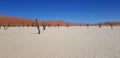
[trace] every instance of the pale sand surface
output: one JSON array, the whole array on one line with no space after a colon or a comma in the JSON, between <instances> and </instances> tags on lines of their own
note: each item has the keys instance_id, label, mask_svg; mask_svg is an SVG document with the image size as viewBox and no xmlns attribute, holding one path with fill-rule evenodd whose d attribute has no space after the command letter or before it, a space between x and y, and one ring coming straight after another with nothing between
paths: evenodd
<instances>
[{"instance_id":1,"label":"pale sand surface","mask_svg":"<svg viewBox=\"0 0 120 58\"><path fill-rule=\"evenodd\" d=\"M100 28L96 27L92 27L88 28L84 27L72 27L68 28L64 27L56 28L55 27L47 28L45 31L41 30L41 34L39 36L37 33L37 29L32 27L28 27L22 28L24 27L11 27L7 30L0 29L0 58L120 58L120 26L116 26L118 27L114 27L114 29L110 29L110 27L104 27ZM42 27L41 28L42 30Z\"/></svg>"}]
</instances>

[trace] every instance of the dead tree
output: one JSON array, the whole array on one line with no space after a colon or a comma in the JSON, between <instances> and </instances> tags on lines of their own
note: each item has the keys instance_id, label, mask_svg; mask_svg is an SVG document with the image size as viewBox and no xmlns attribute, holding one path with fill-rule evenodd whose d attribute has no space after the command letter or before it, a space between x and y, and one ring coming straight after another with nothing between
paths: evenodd
<instances>
[{"instance_id":1,"label":"dead tree","mask_svg":"<svg viewBox=\"0 0 120 58\"><path fill-rule=\"evenodd\" d=\"M48 24L48 27L51 27L51 24Z\"/></svg>"},{"instance_id":2,"label":"dead tree","mask_svg":"<svg viewBox=\"0 0 120 58\"><path fill-rule=\"evenodd\" d=\"M59 29L60 26L59 22L57 26L58 26Z\"/></svg>"},{"instance_id":3,"label":"dead tree","mask_svg":"<svg viewBox=\"0 0 120 58\"><path fill-rule=\"evenodd\" d=\"M1 30L1 26L0 24L0 28Z\"/></svg>"},{"instance_id":4,"label":"dead tree","mask_svg":"<svg viewBox=\"0 0 120 58\"><path fill-rule=\"evenodd\" d=\"M7 25L3 25L5 31L6 30L10 27L10 26L9 22Z\"/></svg>"},{"instance_id":5,"label":"dead tree","mask_svg":"<svg viewBox=\"0 0 120 58\"><path fill-rule=\"evenodd\" d=\"M27 27L29 27L29 24L27 24Z\"/></svg>"},{"instance_id":6,"label":"dead tree","mask_svg":"<svg viewBox=\"0 0 120 58\"><path fill-rule=\"evenodd\" d=\"M89 24L86 24L87 28L89 28Z\"/></svg>"},{"instance_id":7,"label":"dead tree","mask_svg":"<svg viewBox=\"0 0 120 58\"><path fill-rule=\"evenodd\" d=\"M67 24L66 26L68 29L69 25L69 24Z\"/></svg>"},{"instance_id":8,"label":"dead tree","mask_svg":"<svg viewBox=\"0 0 120 58\"><path fill-rule=\"evenodd\" d=\"M57 26L58 25L54 25L55 29Z\"/></svg>"},{"instance_id":9,"label":"dead tree","mask_svg":"<svg viewBox=\"0 0 120 58\"><path fill-rule=\"evenodd\" d=\"M24 29L24 25L26 24L22 23Z\"/></svg>"},{"instance_id":10,"label":"dead tree","mask_svg":"<svg viewBox=\"0 0 120 58\"><path fill-rule=\"evenodd\" d=\"M3 25L5 31L5 29L6 25Z\"/></svg>"},{"instance_id":11,"label":"dead tree","mask_svg":"<svg viewBox=\"0 0 120 58\"><path fill-rule=\"evenodd\" d=\"M111 24L110 23L111 29L113 29L113 25Z\"/></svg>"},{"instance_id":12,"label":"dead tree","mask_svg":"<svg viewBox=\"0 0 120 58\"><path fill-rule=\"evenodd\" d=\"M10 26L10 23L8 23L7 28L7 30Z\"/></svg>"},{"instance_id":13,"label":"dead tree","mask_svg":"<svg viewBox=\"0 0 120 58\"><path fill-rule=\"evenodd\" d=\"M101 23L99 23L99 28L101 28Z\"/></svg>"},{"instance_id":14,"label":"dead tree","mask_svg":"<svg viewBox=\"0 0 120 58\"><path fill-rule=\"evenodd\" d=\"M46 29L46 25L44 21L42 25L43 26L43 30L45 30Z\"/></svg>"},{"instance_id":15,"label":"dead tree","mask_svg":"<svg viewBox=\"0 0 120 58\"><path fill-rule=\"evenodd\" d=\"M37 18L36 20L36 24L35 24L38 30L38 34L40 34L40 30Z\"/></svg>"},{"instance_id":16,"label":"dead tree","mask_svg":"<svg viewBox=\"0 0 120 58\"><path fill-rule=\"evenodd\" d=\"M35 27L35 23L32 23L32 27Z\"/></svg>"}]
</instances>

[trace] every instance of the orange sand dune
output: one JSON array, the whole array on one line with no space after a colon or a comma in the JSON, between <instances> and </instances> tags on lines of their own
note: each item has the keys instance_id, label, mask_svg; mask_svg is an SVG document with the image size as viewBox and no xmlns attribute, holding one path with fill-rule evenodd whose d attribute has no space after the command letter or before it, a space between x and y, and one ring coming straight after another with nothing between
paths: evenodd
<instances>
[{"instance_id":1,"label":"orange sand dune","mask_svg":"<svg viewBox=\"0 0 120 58\"><path fill-rule=\"evenodd\" d=\"M120 25L120 21L118 22L105 22L102 24L109 24L116 25Z\"/></svg>"},{"instance_id":2,"label":"orange sand dune","mask_svg":"<svg viewBox=\"0 0 120 58\"><path fill-rule=\"evenodd\" d=\"M26 25L29 24L30 26L33 22L34 24L34 20L27 18L23 18L11 16L0 15L0 24L3 25L11 24L12 25L24 25L22 24Z\"/></svg>"},{"instance_id":3,"label":"orange sand dune","mask_svg":"<svg viewBox=\"0 0 120 58\"><path fill-rule=\"evenodd\" d=\"M35 20L33 19L27 18L23 18L19 17L11 16L0 15L0 25L9 25L7 24L14 25L30 25L30 26L35 23ZM55 25L59 25L57 24L64 26L68 25L66 24L73 25L79 25L81 24L77 24L66 22L62 20L38 20L38 22L40 25L45 24L54 26Z\"/></svg>"},{"instance_id":4,"label":"orange sand dune","mask_svg":"<svg viewBox=\"0 0 120 58\"><path fill-rule=\"evenodd\" d=\"M120 25L120 22L104 22L104 23L92 24L90 25L96 26L100 24L105 26L114 25Z\"/></svg>"},{"instance_id":5,"label":"orange sand dune","mask_svg":"<svg viewBox=\"0 0 120 58\"><path fill-rule=\"evenodd\" d=\"M0 15L0 24L1 26L10 24L11 25L20 26L25 25L25 26L29 25L30 26L35 23L35 19L28 18L24 18L12 16ZM75 26L85 26L86 24L73 23L62 21L64 20L38 20L39 25L45 24L48 25L54 26L60 24L58 25L64 26L68 25ZM118 22L108 22L100 23L103 25L111 25L109 24L116 25L120 25L120 21ZM91 25L96 26L100 24L90 24L88 25Z\"/></svg>"}]
</instances>

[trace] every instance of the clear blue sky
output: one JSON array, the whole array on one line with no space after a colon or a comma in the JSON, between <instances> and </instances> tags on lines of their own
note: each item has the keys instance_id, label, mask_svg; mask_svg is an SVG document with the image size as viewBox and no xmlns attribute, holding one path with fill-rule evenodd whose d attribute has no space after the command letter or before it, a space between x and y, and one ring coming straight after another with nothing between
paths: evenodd
<instances>
[{"instance_id":1,"label":"clear blue sky","mask_svg":"<svg viewBox=\"0 0 120 58\"><path fill-rule=\"evenodd\" d=\"M61 19L69 22L80 23L96 23L108 21L120 21L120 0L0 0L0 14L8 15L11 16L15 16L29 18L33 18L33 19L37 18L46 20Z\"/></svg>"}]
</instances>

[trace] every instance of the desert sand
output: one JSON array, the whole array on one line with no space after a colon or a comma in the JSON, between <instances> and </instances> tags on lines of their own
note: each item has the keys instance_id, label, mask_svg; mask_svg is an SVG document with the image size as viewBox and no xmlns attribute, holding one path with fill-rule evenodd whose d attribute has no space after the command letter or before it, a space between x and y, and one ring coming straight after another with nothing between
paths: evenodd
<instances>
[{"instance_id":1,"label":"desert sand","mask_svg":"<svg viewBox=\"0 0 120 58\"><path fill-rule=\"evenodd\" d=\"M84 26L83 27L77 26L73 26L75 27L68 27L70 28L62 27L58 28L52 27L47 27L45 31L41 29L43 28L41 27L40 26L41 30L41 34L37 34L37 28L35 27L9 27L9 29L8 30L4 30L3 27L0 29L0 58L120 58L120 26L117 26L112 29L108 26L102 27L103 28L94 27L90 27L88 28Z\"/></svg>"}]
</instances>

